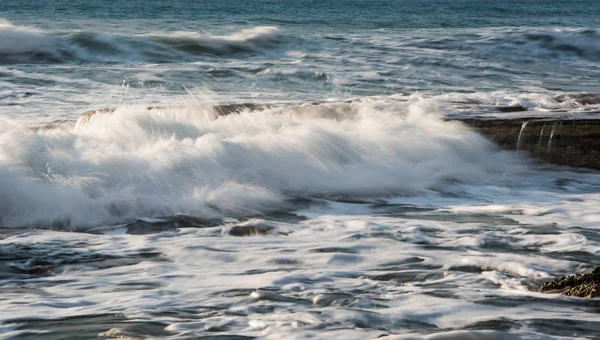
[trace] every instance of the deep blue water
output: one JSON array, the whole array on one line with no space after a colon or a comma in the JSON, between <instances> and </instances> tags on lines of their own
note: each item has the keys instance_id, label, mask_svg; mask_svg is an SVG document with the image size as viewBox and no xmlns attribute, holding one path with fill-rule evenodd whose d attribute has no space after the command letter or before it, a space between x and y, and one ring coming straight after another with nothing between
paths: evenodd
<instances>
[{"instance_id":1,"label":"deep blue water","mask_svg":"<svg viewBox=\"0 0 600 340\"><path fill-rule=\"evenodd\" d=\"M543 104L539 96L556 96L567 93L599 92L600 60L600 5L595 1L356 1L117 1L53 1L34 3L10 0L0 3L0 17L11 23L0 27L0 63L7 65L2 77L11 85L22 86L22 92L35 93L43 88L31 88L46 82L45 89L57 89L72 102L94 106L89 100L90 91L97 95L111 91L101 87L127 84L144 90L155 101L160 94L150 92L157 88L184 94L185 88L208 87L225 96L224 101L256 101L341 99L357 96L408 96L416 93L432 96L450 94L506 92L489 100L522 101L513 95L523 93L532 94L521 103L532 108ZM36 99L47 100L51 90L29 98L27 106L11 101L11 111L39 110ZM72 89L68 84L47 85L48 79L31 80L45 74L62 76L82 84ZM16 71L26 73L29 80L14 75Z\"/></svg>"},{"instance_id":2,"label":"deep blue water","mask_svg":"<svg viewBox=\"0 0 600 340\"><path fill-rule=\"evenodd\" d=\"M30 21L48 19L58 23L63 21L88 19L107 20L156 19L164 22L201 20L210 24L272 24L297 27L329 27L337 29L408 28L451 28L525 26L534 27L551 26L574 27L594 27L600 25L600 19L597 14L600 9L598 2L591 0L573 1L515 0L422 0L418 1L398 0L375 0L371 1L357 0L329 1L308 0L252 1L168 1L152 0L112 1L108 0L90 1L61 1L29 2L17 0L4 0L0 6L0 15L11 18Z\"/></svg>"}]
</instances>

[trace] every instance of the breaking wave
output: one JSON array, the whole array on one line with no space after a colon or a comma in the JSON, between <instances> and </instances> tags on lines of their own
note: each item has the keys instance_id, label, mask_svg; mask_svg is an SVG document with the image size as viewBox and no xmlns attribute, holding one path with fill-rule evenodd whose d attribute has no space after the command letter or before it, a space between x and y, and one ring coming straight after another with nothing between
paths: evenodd
<instances>
[{"instance_id":1,"label":"breaking wave","mask_svg":"<svg viewBox=\"0 0 600 340\"><path fill-rule=\"evenodd\" d=\"M0 22L0 62L23 62L56 63L72 61L117 62L157 62L162 63L175 62L201 56L217 56L222 57L241 54L259 54L275 47L284 40L277 27L260 26L246 29L226 35L211 35L194 32L178 32L159 34L154 33L144 34L111 34L87 31L69 32L49 32L30 27L18 26L4 20Z\"/></svg>"},{"instance_id":2,"label":"breaking wave","mask_svg":"<svg viewBox=\"0 0 600 340\"><path fill-rule=\"evenodd\" d=\"M588 29L573 32L563 31L527 34L526 37L528 40L537 44L542 48L554 51L572 53L582 57L596 58L600 57L600 34L595 30Z\"/></svg>"},{"instance_id":3,"label":"breaking wave","mask_svg":"<svg viewBox=\"0 0 600 340\"><path fill-rule=\"evenodd\" d=\"M0 55L16 55L27 54L34 55L38 53L45 53L50 51L57 42L54 37L49 36L46 32L35 28L16 26L5 20L0 19Z\"/></svg>"},{"instance_id":4,"label":"breaking wave","mask_svg":"<svg viewBox=\"0 0 600 340\"><path fill-rule=\"evenodd\" d=\"M593 29L556 29L552 30L546 29L542 30L538 29L522 29L510 29L500 30L501 34L496 30L481 34L482 40L476 41L477 43L482 42L489 44L494 47L492 51L497 55L506 57L527 60L527 57L554 58L559 58L570 56L587 60L598 60L600 57L600 31ZM486 48L484 44L480 48Z\"/></svg>"},{"instance_id":5,"label":"breaking wave","mask_svg":"<svg viewBox=\"0 0 600 340\"><path fill-rule=\"evenodd\" d=\"M58 224L75 228L123 222L143 216L168 216L183 214L211 218L253 216L288 208L289 199L312 197L377 197L389 195L412 195L439 189L456 182L477 183L496 182L519 167L519 162L512 153L499 152L489 141L458 123L444 121L432 103L410 104L400 111L384 109L368 103L346 103L311 105L293 108L255 108L220 117L213 109L193 106L149 109L137 106L123 106L111 113L99 112L81 120L75 127L33 131L16 127L0 132L0 226L45 226Z\"/></svg>"}]
</instances>

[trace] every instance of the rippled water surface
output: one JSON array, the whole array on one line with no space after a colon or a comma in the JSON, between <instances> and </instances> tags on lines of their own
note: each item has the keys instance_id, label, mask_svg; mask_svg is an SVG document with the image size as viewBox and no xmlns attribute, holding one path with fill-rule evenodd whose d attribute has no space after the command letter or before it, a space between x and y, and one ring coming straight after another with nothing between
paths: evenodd
<instances>
[{"instance_id":1,"label":"rippled water surface","mask_svg":"<svg viewBox=\"0 0 600 340\"><path fill-rule=\"evenodd\" d=\"M255 338L424 339L594 339L600 334L600 301L538 293L539 287L556 276L584 272L600 264L600 174L595 171L554 166L533 161L523 152L505 151L453 118L518 118L524 116L597 119L600 108L600 8L597 1L478 1L474 0L284 1L47 1L42 3L7 0L0 2L0 335L12 339L248 339Z\"/></svg>"}]
</instances>

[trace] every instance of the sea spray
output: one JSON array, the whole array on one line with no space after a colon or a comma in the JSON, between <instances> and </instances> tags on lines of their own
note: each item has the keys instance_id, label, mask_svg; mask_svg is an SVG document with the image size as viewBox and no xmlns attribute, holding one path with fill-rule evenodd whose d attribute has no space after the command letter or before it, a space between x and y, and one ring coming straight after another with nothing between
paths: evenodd
<instances>
[{"instance_id":1,"label":"sea spray","mask_svg":"<svg viewBox=\"0 0 600 340\"><path fill-rule=\"evenodd\" d=\"M7 183L19 183L1 197L8 209L3 215L4 225L39 224L43 221L67 220L79 226L102 223L115 223L140 216L157 216L181 213L203 216L243 216L286 207L281 197L330 196L364 197L413 194L438 187L449 180L462 182L483 183L496 180L498 175L518 169L517 161L503 153L498 153L486 139L455 122L445 122L433 106L426 102L409 105L400 112L379 109L367 103L333 103L320 106L286 107L243 112L218 117L209 109L200 109L196 106L149 109L145 106L121 106L111 113L97 114L74 130L10 131L0 134L0 154ZM37 199L42 192L53 200ZM20 203L12 202L16 196Z\"/></svg>"},{"instance_id":2,"label":"sea spray","mask_svg":"<svg viewBox=\"0 0 600 340\"><path fill-rule=\"evenodd\" d=\"M516 151L518 155L521 147L521 142L523 133L528 123L528 121L524 121L526 122L523 122L518 136L517 142L517 146Z\"/></svg>"},{"instance_id":3,"label":"sea spray","mask_svg":"<svg viewBox=\"0 0 600 340\"><path fill-rule=\"evenodd\" d=\"M544 131L546 124L544 123L540 131L539 140L538 138L537 152L540 152L541 150L542 139Z\"/></svg>"},{"instance_id":4,"label":"sea spray","mask_svg":"<svg viewBox=\"0 0 600 340\"><path fill-rule=\"evenodd\" d=\"M551 132L549 138L546 152L550 152L551 147L552 143L552 140L555 133L556 129L558 123L555 121L554 123L553 121Z\"/></svg>"}]
</instances>

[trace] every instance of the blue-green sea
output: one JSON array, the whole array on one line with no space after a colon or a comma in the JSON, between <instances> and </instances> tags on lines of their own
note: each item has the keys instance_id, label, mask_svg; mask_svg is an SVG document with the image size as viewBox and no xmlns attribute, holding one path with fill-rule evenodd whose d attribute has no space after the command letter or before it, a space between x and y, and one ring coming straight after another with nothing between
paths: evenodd
<instances>
[{"instance_id":1,"label":"blue-green sea","mask_svg":"<svg viewBox=\"0 0 600 340\"><path fill-rule=\"evenodd\" d=\"M600 300L539 293L540 285L560 275L585 272L600 264L600 172L539 163L523 152L507 151L455 119L465 118L493 119L535 117L563 120L600 118L600 1L506 0L220 0L50 0L44 1L0 0L0 339L596 339L600 333ZM550 151L556 123L541 131L538 149Z\"/></svg>"}]
</instances>

